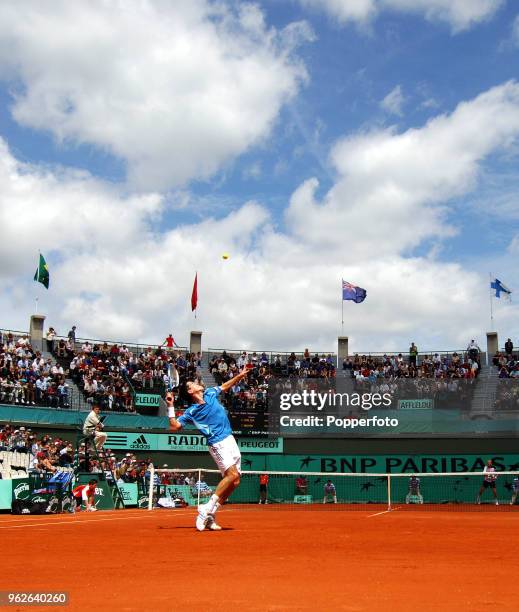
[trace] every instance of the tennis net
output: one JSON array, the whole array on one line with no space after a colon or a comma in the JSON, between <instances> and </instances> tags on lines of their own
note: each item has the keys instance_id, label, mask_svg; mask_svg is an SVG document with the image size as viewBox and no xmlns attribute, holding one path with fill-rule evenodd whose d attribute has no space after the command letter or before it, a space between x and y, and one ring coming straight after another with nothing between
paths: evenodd
<instances>
[{"instance_id":1,"label":"tennis net","mask_svg":"<svg viewBox=\"0 0 519 612\"><path fill-rule=\"evenodd\" d=\"M228 501L233 504L274 504L280 507L315 507L319 504L346 509L361 508L368 505L380 506L384 509L425 507L434 508L445 506L461 509L498 508L519 509L519 471L494 472L490 478L488 473L478 472L394 474L382 473L348 473L243 471L240 486L233 492ZM153 484L153 496L149 497L149 509L160 506L172 507L175 500L181 505L197 505L205 502L215 490L222 476L217 470L196 468L182 471L192 473L191 484L167 484L174 479L171 470L151 469L150 479Z\"/></svg>"}]
</instances>

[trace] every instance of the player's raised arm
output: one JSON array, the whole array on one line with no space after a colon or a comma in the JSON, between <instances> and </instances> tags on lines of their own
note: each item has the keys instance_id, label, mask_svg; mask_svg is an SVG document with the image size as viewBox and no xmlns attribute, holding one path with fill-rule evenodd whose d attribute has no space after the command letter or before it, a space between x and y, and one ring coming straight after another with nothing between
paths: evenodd
<instances>
[{"instance_id":1,"label":"player's raised arm","mask_svg":"<svg viewBox=\"0 0 519 612\"><path fill-rule=\"evenodd\" d=\"M225 392L232 388L235 384L247 376L247 375L251 370L245 366L240 372L240 373L222 384L221 387L222 392Z\"/></svg>"},{"instance_id":2,"label":"player's raised arm","mask_svg":"<svg viewBox=\"0 0 519 612\"><path fill-rule=\"evenodd\" d=\"M173 394L169 391L166 395L166 401L168 408L168 413L170 428L171 431L177 431L181 429L182 425L175 417L174 401Z\"/></svg>"}]
</instances>

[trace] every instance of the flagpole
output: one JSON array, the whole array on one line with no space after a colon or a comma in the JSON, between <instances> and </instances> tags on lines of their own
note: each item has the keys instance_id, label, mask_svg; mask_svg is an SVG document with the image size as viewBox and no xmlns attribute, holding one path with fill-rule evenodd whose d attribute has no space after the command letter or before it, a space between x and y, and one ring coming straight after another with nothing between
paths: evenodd
<instances>
[{"instance_id":1,"label":"flagpole","mask_svg":"<svg viewBox=\"0 0 519 612\"><path fill-rule=\"evenodd\" d=\"M491 326L490 331L494 331L493 314L493 300L491 282L492 284L492 274L493 273L489 272L489 279L490 285L489 284L490 294L489 292L490 298L490 322Z\"/></svg>"},{"instance_id":2,"label":"flagpole","mask_svg":"<svg viewBox=\"0 0 519 612\"><path fill-rule=\"evenodd\" d=\"M343 297L341 292L341 312L342 316L341 329L341 334L344 335L344 302Z\"/></svg>"},{"instance_id":3,"label":"flagpole","mask_svg":"<svg viewBox=\"0 0 519 612\"><path fill-rule=\"evenodd\" d=\"M38 297L36 297L35 300L35 314L38 314Z\"/></svg>"}]
</instances>

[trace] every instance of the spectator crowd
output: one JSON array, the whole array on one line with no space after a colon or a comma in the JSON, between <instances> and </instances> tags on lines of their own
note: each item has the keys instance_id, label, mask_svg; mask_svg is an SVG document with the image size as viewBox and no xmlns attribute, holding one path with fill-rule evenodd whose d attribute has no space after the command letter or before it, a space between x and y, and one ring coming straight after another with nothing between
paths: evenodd
<instances>
[{"instance_id":1,"label":"spectator crowd","mask_svg":"<svg viewBox=\"0 0 519 612\"><path fill-rule=\"evenodd\" d=\"M51 359L43 357L41 352L33 349L27 335L15 336L11 333L0 333L0 403L26 405L30 406L41 405L65 408L69 406L69 389L65 379L66 373L63 367Z\"/></svg>"},{"instance_id":2,"label":"spectator crowd","mask_svg":"<svg viewBox=\"0 0 519 612\"><path fill-rule=\"evenodd\" d=\"M26 454L29 456L29 473L53 473L64 468L72 468L79 465L80 470L94 474L104 473L108 482L116 479L120 482L135 482L143 484L149 479L149 474L151 458L140 459L133 453L127 453L119 459L111 449L106 449L96 456L83 441L79 446L77 456L73 443L58 436L53 437L47 434L38 434L28 427L23 426L15 427L10 424L0 425L0 451L7 451ZM194 473L176 469L172 469L161 473L156 484L173 485L187 485L195 488L197 481ZM163 469L168 469L168 465L162 465Z\"/></svg>"},{"instance_id":3,"label":"spectator crowd","mask_svg":"<svg viewBox=\"0 0 519 612\"><path fill-rule=\"evenodd\" d=\"M336 372L334 359L331 354L325 355L311 354L306 348L303 353L297 355L293 352L286 355L269 356L263 351L260 355L256 352L248 353L244 351L236 355L224 351L218 355L213 355L209 362L209 369L214 378L216 384L220 385L234 377L244 367L251 368L251 373L232 388L223 400L231 411L239 412L244 410L261 411L266 409L267 393L269 382L272 378L303 379L320 379L327 380L335 378Z\"/></svg>"},{"instance_id":4,"label":"spectator crowd","mask_svg":"<svg viewBox=\"0 0 519 612\"><path fill-rule=\"evenodd\" d=\"M519 380L519 358L516 351L514 355L514 345L509 337L503 351L498 351L493 358L493 364L496 370L499 379L496 390L495 409L499 411L519 410L519 386L516 381Z\"/></svg>"},{"instance_id":5,"label":"spectator crowd","mask_svg":"<svg viewBox=\"0 0 519 612\"><path fill-rule=\"evenodd\" d=\"M132 389L137 392L152 393L163 395L188 377L193 377L199 374L201 355L180 352L169 346L148 347L140 352L135 352L125 345L103 343L95 344L85 341L80 347L69 354L70 360L69 366L70 376L82 391L87 402L99 405L103 411L118 411L135 412Z\"/></svg>"},{"instance_id":6,"label":"spectator crowd","mask_svg":"<svg viewBox=\"0 0 519 612\"><path fill-rule=\"evenodd\" d=\"M36 472L54 472L61 468L72 468L74 461L74 449L72 443L60 437L52 437L46 434L38 435L30 428L22 426L16 427L10 424L0 425L0 451L6 451L29 454L29 470Z\"/></svg>"}]
</instances>

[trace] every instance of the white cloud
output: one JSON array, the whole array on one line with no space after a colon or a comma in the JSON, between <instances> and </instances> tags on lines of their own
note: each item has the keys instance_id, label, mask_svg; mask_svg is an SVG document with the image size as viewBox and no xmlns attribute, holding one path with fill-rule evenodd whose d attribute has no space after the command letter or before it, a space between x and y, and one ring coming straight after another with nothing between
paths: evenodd
<instances>
[{"instance_id":1,"label":"white cloud","mask_svg":"<svg viewBox=\"0 0 519 612\"><path fill-rule=\"evenodd\" d=\"M256 161L247 166L242 172L242 176L245 180L249 179L256 180L260 178L262 174L262 167L260 162Z\"/></svg>"},{"instance_id":2,"label":"white cloud","mask_svg":"<svg viewBox=\"0 0 519 612\"><path fill-rule=\"evenodd\" d=\"M398 116L402 116L402 108L405 101L405 98L402 92L401 86L397 85L384 97L380 104L381 108L387 112Z\"/></svg>"},{"instance_id":3,"label":"white cloud","mask_svg":"<svg viewBox=\"0 0 519 612\"><path fill-rule=\"evenodd\" d=\"M431 97L424 100L420 105L421 108L430 109L436 109L440 106L439 102L435 99Z\"/></svg>"},{"instance_id":4,"label":"white cloud","mask_svg":"<svg viewBox=\"0 0 519 612\"><path fill-rule=\"evenodd\" d=\"M421 15L428 20L444 22L449 24L453 33L462 31L491 18L504 3L504 0L347 0L299 0L303 6L326 11L331 17L340 23L355 22L361 24L369 23L384 11L397 11Z\"/></svg>"},{"instance_id":5,"label":"white cloud","mask_svg":"<svg viewBox=\"0 0 519 612\"><path fill-rule=\"evenodd\" d=\"M507 250L510 254L517 255L519 252L519 234L516 234L510 242L507 248Z\"/></svg>"},{"instance_id":6,"label":"white cloud","mask_svg":"<svg viewBox=\"0 0 519 612\"><path fill-rule=\"evenodd\" d=\"M349 22L356 22L360 23L367 22L376 15L378 8L376 0L350 0L348 3L343 0L299 0L304 7L320 10L325 10L332 18L336 19L342 24Z\"/></svg>"},{"instance_id":7,"label":"white cloud","mask_svg":"<svg viewBox=\"0 0 519 612\"><path fill-rule=\"evenodd\" d=\"M294 194L287 215L287 221L301 241L316 244L325 240L328 244L345 245L344 237L333 228L362 228L361 238L348 239L347 253L356 258L369 256L375 244L377 254L405 252L416 247L426 238L448 236L452 230L442 222L444 210L440 204L471 189L476 183L480 162L496 148L509 145L519 132L519 85L510 82L485 92L470 102L461 103L451 115L442 115L430 120L422 129L412 129L400 134L391 129L352 136L339 141L332 151L331 158L340 178L320 203L315 200L316 180L309 181Z\"/></svg>"},{"instance_id":8,"label":"white cloud","mask_svg":"<svg viewBox=\"0 0 519 612\"><path fill-rule=\"evenodd\" d=\"M184 343L192 326L204 330L204 347L272 349L313 348L333 350L340 327L340 277L366 287L369 298L361 305L345 304L346 329L356 350L403 350L411 338L422 348L459 348L483 330L487 318L488 284L486 277L458 264L408 254L429 239L437 243L450 234L448 201L475 189L481 166L489 155L510 145L519 133L519 85L511 81L459 105L450 115L437 116L422 127L401 133L391 129L353 136L338 141L330 154L337 173L335 184L322 197L317 195L317 180L310 178L296 189L287 208L283 232L275 226L269 211L258 202L236 202L237 210L219 219L210 218L157 233L153 230L165 207L164 199L154 194L131 196L82 172L45 170L18 162L2 142L0 148L0 221L5 239L0 242L0 300L1 326L26 328L32 298L39 292L41 308L62 332L75 322L81 335L127 340L158 341L171 331ZM31 281L36 264L37 248L41 248L51 265L51 288L48 292ZM189 302L195 270L199 275L199 319L193 320ZM517 308L513 305L505 312L509 333L519 333ZM231 253L228 262L221 259L222 252Z\"/></svg>"},{"instance_id":9,"label":"white cloud","mask_svg":"<svg viewBox=\"0 0 519 612\"><path fill-rule=\"evenodd\" d=\"M22 125L50 132L60 141L93 144L126 161L130 183L144 189L162 189L180 185L193 178L208 178L228 162L268 136L282 106L294 96L307 77L305 68L293 53L297 46L314 36L306 23L292 23L281 31L266 26L263 14L257 5L244 3L231 8L223 3L200 0L153 1L128 3L112 1L80 4L57 0L51 4L28 0L22 3L0 3L0 77L18 85L12 109L13 117Z\"/></svg>"},{"instance_id":10,"label":"white cloud","mask_svg":"<svg viewBox=\"0 0 519 612\"><path fill-rule=\"evenodd\" d=\"M431 21L441 21L449 24L453 32L457 32L465 30L491 18L504 3L504 0L381 0L381 6L394 10L423 14L425 18Z\"/></svg>"}]
</instances>

